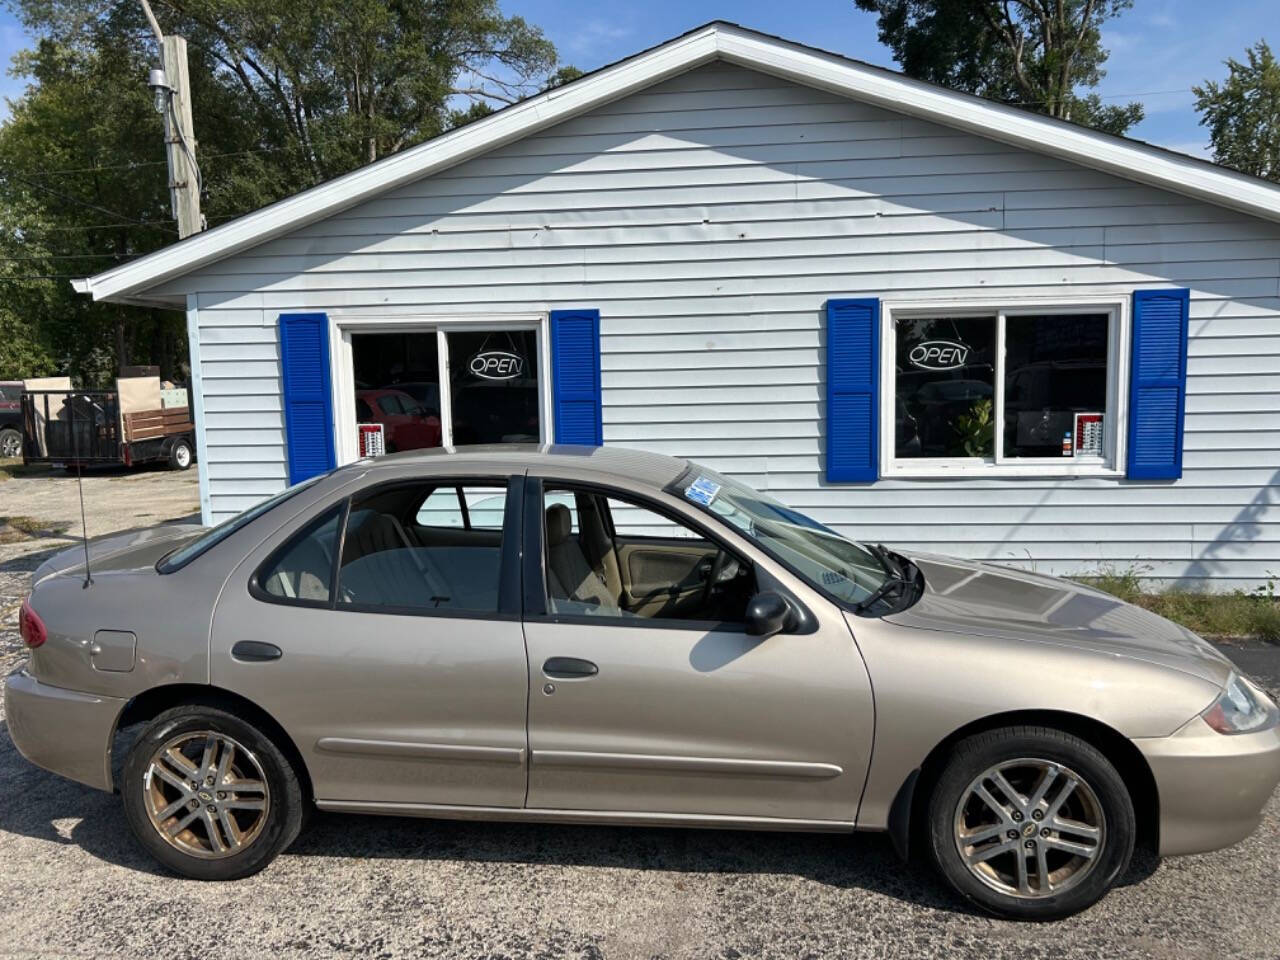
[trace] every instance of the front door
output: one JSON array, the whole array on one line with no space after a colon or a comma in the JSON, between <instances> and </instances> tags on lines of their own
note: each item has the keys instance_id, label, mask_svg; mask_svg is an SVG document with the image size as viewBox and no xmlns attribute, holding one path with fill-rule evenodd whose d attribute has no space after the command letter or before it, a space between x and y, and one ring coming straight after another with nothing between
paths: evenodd
<instances>
[{"instance_id":1,"label":"front door","mask_svg":"<svg viewBox=\"0 0 1280 960\"><path fill-rule=\"evenodd\" d=\"M529 808L751 819L849 822L854 819L871 747L872 715L869 681L844 620L813 593L803 597L814 613L812 630L760 639L744 632L743 609L759 583L784 582L719 541L678 509L619 491L548 482L530 482L524 509L543 513L542 546L527 543L525 636L529 654ZM795 597L804 588L787 578Z\"/></svg>"},{"instance_id":2,"label":"front door","mask_svg":"<svg viewBox=\"0 0 1280 960\"><path fill-rule=\"evenodd\" d=\"M216 610L211 655L211 682L243 692L281 723L304 755L318 800L519 807L525 799L527 665L518 609L518 569L502 563L503 550L518 550L520 501L509 511L506 478L434 479L380 484L357 492L284 539L270 542L241 567ZM275 662L248 662L232 653L233 644L248 639L274 644L283 652ZM254 571L249 590L242 585Z\"/></svg>"}]
</instances>

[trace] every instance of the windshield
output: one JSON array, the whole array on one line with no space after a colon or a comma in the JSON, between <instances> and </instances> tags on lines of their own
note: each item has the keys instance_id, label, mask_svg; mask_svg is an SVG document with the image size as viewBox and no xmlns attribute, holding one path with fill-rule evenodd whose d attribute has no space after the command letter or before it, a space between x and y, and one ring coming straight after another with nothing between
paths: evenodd
<instances>
[{"instance_id":1,"label":"windshield","mask_svg":"<svg viewBox=\"0 0 1280 960\"><path fill-rule=\"evenodd\" d=\"M201 536L163 557L156 565L157 571L163 575L180 569L246 525L288 499L319 481L324 474L300 482L214 527Z\"/></svg>"},{"instance_id":2,"label":"windshield","mask_svg":"<svg viewBox=\"0 0 1280 960\"><path fill-rule=\"evenodd\" d=\"M829 528L778 501L743 484L691 463L689 470L673 484L673 491L754 540L765 550L786 564L814 587L854 606L866 599L885 583L890 572L871 550L842 536Z\"/></svg>"}]
</instances>

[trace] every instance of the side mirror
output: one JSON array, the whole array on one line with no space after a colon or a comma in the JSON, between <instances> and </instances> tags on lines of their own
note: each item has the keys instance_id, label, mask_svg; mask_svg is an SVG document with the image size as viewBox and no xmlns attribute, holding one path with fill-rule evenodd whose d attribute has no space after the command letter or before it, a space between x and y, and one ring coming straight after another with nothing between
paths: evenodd
<instances>
[{"instance_id":1,"label":"side mirror","mask_svg":"<svg viewBox=\"0 0 1280 960\"><path fill-rule=\"evenodd\" d=\"M788 626L792 616L792 609L789 603L781 594L771 591L764 591L753 596L747 605L745 613L746 632L752 636L768 637L780 632Z\"/></svg>"}]
</instances>

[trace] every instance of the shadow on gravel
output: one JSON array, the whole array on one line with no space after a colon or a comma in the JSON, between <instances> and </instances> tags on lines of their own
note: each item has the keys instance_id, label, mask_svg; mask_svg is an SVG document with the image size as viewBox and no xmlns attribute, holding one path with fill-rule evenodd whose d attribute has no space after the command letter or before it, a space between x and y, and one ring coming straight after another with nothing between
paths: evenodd
<instances>
[{"instance_id":1,"label":"shadow on gravel","mask_svg":"<svg viewBox=\"0 0 1280 960\"><path fill-rule=\"evenodd\" d=\"M62 536L38 538L46 539L53 543L53 546L37 551L20 554L0 562L0 573L14 573L33 572L42 562L74 545L79 541Z\"/></svg>"},{"instance_id":2,"label":"shadow on gravel","mask_svg":"<svg viewBox=\"0 0 1280 960\"><path fill-rule=\"evenodd\" d=\"M869 891L935 910L963 913L974 912L920 863L903 864L885 834L843 835L426 820L318 813L284 856L512 864L531 866L581 866L729 875L796 875L831 887ZM0 723L0 830L60 844L73 844L105 862L154 876L166 872L136 846L125 820L119 797L87 788L34 767L19 756L4 726ZM1154 873L1160 861L1140 853L1121 884L1137 883Z\"/></svg>"}]
</instances>

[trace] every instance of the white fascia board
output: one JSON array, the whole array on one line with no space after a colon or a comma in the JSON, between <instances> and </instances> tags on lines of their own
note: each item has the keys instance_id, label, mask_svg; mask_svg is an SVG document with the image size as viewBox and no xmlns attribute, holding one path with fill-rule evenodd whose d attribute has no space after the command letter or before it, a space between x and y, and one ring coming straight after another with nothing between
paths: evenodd
<instances>
[{"instance_id":1,"label":"white fascia board","mask_svg":"<svg viewBox=\"0 0 1280 960\"><path fill-rule=\"evenodd\" d=\"M716 36L721 59L809 86L819 87L860 101L1040 153L1062 157L1080 165L1275 221L1280 221L1280 188L1257 179L1196 159L960 93L810 48L721 24Z\"/></svg>"},{"instance_id":2,"label":"white fascia board","mask_svg":"<svg viewBox=\"0 0 1280 960\"><path fill-rule=\"evenodd\" d=\"M72 282L76 291L100 300L181 307L181 297L160 298L145 293L151 287L334 214L398 186L417 180L716 59L988 138L1273 221L1280 221L1280 187L1189 157L999 104L719 21L567 85L549 91L476 122L102 274Z\"/></svg>"},{"instance_id":3,"label":"white fascia board","mask_svg":"<svg viewBox=\"0 0 1280 960\"><path fill-rule=\"evenodd\" d=\"M117 268L72 283L75 290L99 300L123 301L141 291L339 212L386 191L454 165L716 59L715 27L711 26L626 60L578 82L551 90L461 128L310 189ZM143 296L142 301L167 306L178 303Z\"/></svg>"}]
</instances>

